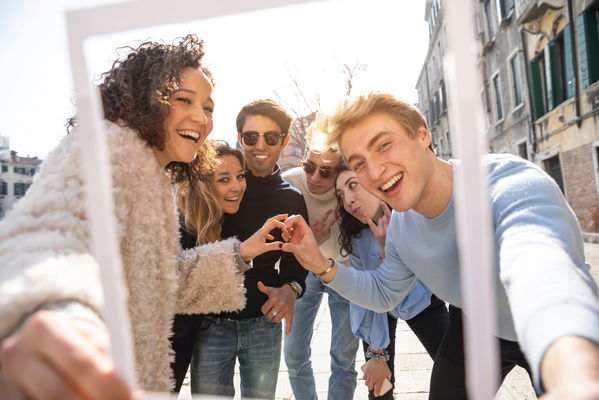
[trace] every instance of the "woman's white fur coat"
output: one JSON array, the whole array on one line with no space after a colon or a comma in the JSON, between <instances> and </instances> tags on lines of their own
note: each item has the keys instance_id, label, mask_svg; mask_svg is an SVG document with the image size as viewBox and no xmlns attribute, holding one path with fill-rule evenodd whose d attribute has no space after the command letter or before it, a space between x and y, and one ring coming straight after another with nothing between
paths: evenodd
<instances>
[{"instance_id":1,"label":"woman's white fur coat","mask_svg":"<svg viewBox=\"0 0 599 400\"><path fill-rule=\"evenodd\" d=\"M133 331L137 378L142 388L154 391L169 391L172 383L170 365L172 354L168 341L174 313L204 313L239 310L245 306L245 290L234 252L235 238L183 251L179 248L178 221L169 179L159 165L153 151L132 131L107 122L106 127L111 162L116 216L118 221L118 236L126 280L129 291L128 308ZM78 151L75 134L65 136L59 147L50 154L26 195L0 223L0 339L15 331L26 316L38 309L62 302L76 302L84 304L101 316L103 304L98 264L90 254L89 222L86 217Z\"/></svg>"}]
</instances>

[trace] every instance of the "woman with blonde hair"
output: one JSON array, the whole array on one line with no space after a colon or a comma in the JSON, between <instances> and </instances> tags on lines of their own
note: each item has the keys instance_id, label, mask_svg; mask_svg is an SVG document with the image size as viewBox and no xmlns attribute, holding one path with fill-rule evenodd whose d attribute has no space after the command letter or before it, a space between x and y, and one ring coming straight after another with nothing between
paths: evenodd
<instances>
[{"instance_id":1,"label":"woman with blonde hair","mask_svg":"<svg viewBox=\"0 0 599 400\"><path fill-rule=\"evenodd\" d=\"M185 249L214 242L221 240L221 227L225 213L232 214L237 213L246 188L244 161L241 151L231 147L223 140L207 140L205 152L212 154L216 157L216 165L204 162L205 158L196 158L191 165L200 172L197 180L184 181L178 186L176 198L181 215L181 245ZM175 353L175 361L171 364L175 379L174 391L178 393L191 360L196 337L204 321L202 314L176 314L173 329L172 346ZM262 228L251 237L239 245L240 254L246 254L245 248L264 238L272 240L273 236L264 233L283 225L277 221L284 219L287 215L283 214L268 219ZM279 242L263 243L264 249L279 250Z\"/></svg>"}]
</instances>

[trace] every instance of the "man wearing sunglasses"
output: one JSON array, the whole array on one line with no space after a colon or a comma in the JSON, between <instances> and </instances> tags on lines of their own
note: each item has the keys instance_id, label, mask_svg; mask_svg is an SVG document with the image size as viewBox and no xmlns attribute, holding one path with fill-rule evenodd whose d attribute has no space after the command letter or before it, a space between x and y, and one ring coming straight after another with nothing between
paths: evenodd
<instances>
[{"instance_id":1,"label":"man wearing sunglasses","mask_svg":"<svg viewBox=\"0 0 599 400\"><path fill-rule=\"evenodd\" d=\"M324 293L327 292L332 325L331 349L331 375L329 379L328 400L353 399L356 385L355 357L359 346L358 340L351 331L349 312L349 302L334 291L322 284L321 280L310 274L306 277L306 291L303 297L296 302L293 328L290 336L285 338L284 349L285 360L288 368L288 374L295 400L317 400L317 396L314 377L310 359L311 355L310 347L313 331L313 325ZM341 161L338 153L331 150L324 152L312 151L308 148L300 166L285 172L282 177L303 193L308 210L312 230L323 253L339 262L346 261L340 254L340 246L338 242L339 228L334 215L336 200L334 185L338 167ZM313 126L308 129L307 138L311 137Z\"/></svg>"},{"instance_id":2,"label":"man wearing sunglasses","mask_svg":"<svg viewBox=\"0 0 599 400\"><path fill-rule=\"evenodd\" d=\"M252 259L252 268L245 273L246 306L242 311L209 316L211 326L198 334L197 342L206 350L201 358L196 381L199 393L234 397L233 379L236 360L239 360L241 380L241 398L274 399L280 361L282 334L280 321L286 320L287 334L292 330L295 303L305 290L305 278L307 273L299 264L293 255L279 251L271 251ZM253 235L255 231L262 227L265 220L279 214L300 214L307 218L306 206L302 194L282 179L277 161L281 152L289 142L288 132L292 119L281 106L270 100L258 100L243 107L236 118L238 140L243 150L247 170L246 179L247 187L238 212L234 214L225 214L222 230L222 237L236 237L243 241ZM275 241L282 241L280 228L270 232Z\"/></svg>"}]
</instances>

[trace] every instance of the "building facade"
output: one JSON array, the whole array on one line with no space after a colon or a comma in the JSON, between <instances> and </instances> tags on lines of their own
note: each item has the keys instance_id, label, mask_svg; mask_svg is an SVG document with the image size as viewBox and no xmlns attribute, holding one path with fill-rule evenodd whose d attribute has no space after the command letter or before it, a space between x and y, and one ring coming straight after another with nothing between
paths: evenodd
<instances>
[{"instance_id":1,"label":"building facade","mask_svg":"<svg viewBox=\"0 0 599 400\"><path fill-rule=\"evenodd\" d=\"M484 0L476 4L476 27L482 50L479 63L483 84L481 96L486 112L486 124L490 153L512 153L526 159L532 159L532 149L530 100L527 89L528 84L521 28L516 22L514 0Z\"/></svg>"},{"instance_id":2,"label":"building facade","mask_svg":"<svg viewBox=\"0 0 599 400\"><path fill-rule=\"evenodd\" d=\"M534 152L533 160L547 171L557 182L577 216L584 232L599 233L599 0L516 0L515 5L515 18L523 33L525 60L528 68L532 118L531 135Z\"/></svg>"},{"instance_id":3,"label":"building facade","mask_svg":"<svg viewBox=\"0 0 599 400\"><path fill-rule=\"evenodd\" d=\"M490 152L515 154L536 163L555 179L577 216L583 231L590 233L599 233L599 0L476 0L475 23L481 45L479 65L482 76L481 100L486 111L486 124ZM429 122L435 143L439 146L441 158L446 158L451 152L442 70L442 58L446 34L441 0L427 0L425 16L429 24L430 41L429 50L417 84L421 109Z\"/></svg>"},{"instance_id":4,"label":"building facade","mask_svg":"<svg viewBox=\"0 0 599 400\"><path fill-rule=\"evenodd\" d=\"M0 218L3 218L7 211L12 207L15 202L23 196L32 183L34 175L38 172L42 161L36 157L19 157L16 151L9 151L8 138L3 137L0 140Z\"/></svg>"},{"instance_id":5,"label":"building facade","mask_svg":"<svg viewBox=\"0 0 599 400\"><path fill-rule=\"evenodd\" d=\"M443 70L443 58L446 47L446 33L444 15L441 0L426 0L425 19L428 23L429 29L429 48L416 85L418 93L418 103L420 110L424 115L431 131L433 142L437 149L437 155L443 159L448 159L452 157L445 85Z\"/></svg>"}]
</instances>

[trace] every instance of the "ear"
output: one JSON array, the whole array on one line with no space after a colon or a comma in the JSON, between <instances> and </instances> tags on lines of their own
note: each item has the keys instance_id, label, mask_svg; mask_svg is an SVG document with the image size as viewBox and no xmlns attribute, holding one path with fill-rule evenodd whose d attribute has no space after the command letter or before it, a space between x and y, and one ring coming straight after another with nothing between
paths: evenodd
<instances>
[{"instance_id":1,"label":"ear","mask_svg":"<svg viewBox=\"0 0 599 400\"><path fill-rule=\"evenodd\" d=\"M422 126L418 128L417 133L417 139L423 142L424 146L427 148L429 147L432 141L431 135L429 130L428 130L424 127Z\"/></svg>"},{"instance_id":2,"label":"ear","mask_svg":"<svg viewBox=\"0 0 599 400\"><path fill-rule=\"evenodd\" d=\"M237 140L241 147L243 148L243 145L241 137L239 133L237 135Z\"/></svg>"},{"instance_id":3,"label":"ear","mask_svg":"<svg viewBox=\"0 0 599 400\"><path fill-rule=\"evenodd\" d=\"M291 139L291 138L290 134L286 134L284 138L284 140L282 144L282 149L285 149L289 143Z\"/></svg>"}]
</instances>

